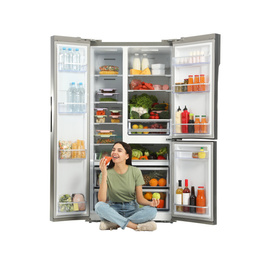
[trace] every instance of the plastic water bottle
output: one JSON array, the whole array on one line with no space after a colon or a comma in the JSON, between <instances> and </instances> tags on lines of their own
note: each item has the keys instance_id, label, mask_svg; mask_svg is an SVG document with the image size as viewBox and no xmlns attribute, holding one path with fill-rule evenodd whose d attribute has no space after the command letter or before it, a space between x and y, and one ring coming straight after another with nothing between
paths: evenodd
<instances>
[{"instance_id":1,"label":"plastic water bottle","mask_svg":"<svg viewBox=\"0 0 269 260\"><path fill-rule=\"evenodd\" d=\"M67 92L67 112L75 112L74 109L74 104L69 104L71 103L75 103L74 100L76 88L75 86L75 82L71 82L73 83L70 83L70 86Z\"/></svg>"},{"instance_id":2,"label":"plastic water bottle","mask_svg":"<svg viewBox=\"0 0 269 260\"><path fill-rule=\"evenodd\" d=\"M60 71L64 70L65 63L66 47L64 47L60 50L59 55L59 67L58 67Z\"/></svg>"},{"instance_id":3,"label":"plastic water bottle","mask_svg":"<svg viewBox=\"0 0 269 260\"><path fill-rule=\"evenodd\" d=\"M82 103L79 106L80 110L79 108L79 112L85 112L85 89L82 82L78 83L79 99L79 103Z\"/></svg>"},{"instance_id":4,"label":"plastic water bottle","mask_svg":"<svg viewBox=\"0 0 269 260\"><path fill-rule=\"evenodd\" d=\"M75 103L73 107L73 112L80 112L80 104L77 103L80 103L80 94L78 86L75 87L74 96L74 103Z\"/></svg>"},{"instance_id":5,"label":"plastic water bottle","mask_svg":"<svg viewBox=\"0 0 269 260\"><path fill-rule=\"evenodd\" d=\"M67 57L66 67L64 68L67 70L72 70L73 57L73 53L71 48L68 48L67 54L66 58Z\"/></svg>"},{"instance_id":6,"label":"plastic water bottle","mask_svg":"<svg viewBox=\"0 0 269 260\"><path fill-rule=\"evenodd\" d=\"M80 53L78 48L76 48L75 50L74 48L73 57L73 70L76 71L80 71L80 61L81 63Z\"/></svg>"}]
</instances>

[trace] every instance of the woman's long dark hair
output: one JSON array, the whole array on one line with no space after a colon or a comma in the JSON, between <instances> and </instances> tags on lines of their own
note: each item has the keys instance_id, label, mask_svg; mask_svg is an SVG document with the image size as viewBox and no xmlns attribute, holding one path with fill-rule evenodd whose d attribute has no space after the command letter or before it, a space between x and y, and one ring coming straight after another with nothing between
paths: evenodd
<instances>
[{"instance_id":1,"label":"woman's long dark hair","mask_svg":"<svg viewBox=\"0 0 269 260\"><path fill-rule=\"evenodd\" d=\"M129 156L130 157L126 160L126 164L128 165L132 165L132 149L130 145L124 142L120 141L116 142L115 142L113 146L114 148L115 144L117 144L118 143L122 145L126 152ZM108 170L109 169L113 168L115 164L113 164L115 163L111 160L108 166Z\"/></svg>"}]
</instances>

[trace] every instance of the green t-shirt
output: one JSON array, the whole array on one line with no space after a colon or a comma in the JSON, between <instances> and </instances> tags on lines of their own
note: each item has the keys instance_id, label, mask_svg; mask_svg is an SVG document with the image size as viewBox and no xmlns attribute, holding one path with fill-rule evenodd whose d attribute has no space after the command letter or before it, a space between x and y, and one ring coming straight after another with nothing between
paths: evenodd
<instances>
[{"instance_id":1,"label":"green t-shirt","mask_svg":"<svg viewBox=\"0 0 269 260\"><path fill-rule=\"evenodd\" d=\"M145 183L142 175L141 170L135 167L128 165L128 170L123 174L118 174L113 168L108 170L107 179L107 187L108 185L107 193L109 200L113 202L129 202L136 199L135 187L138 186L142 185ZM99 181L101 184L102 174L100 174Z\"/></svg>"}]
</instances>

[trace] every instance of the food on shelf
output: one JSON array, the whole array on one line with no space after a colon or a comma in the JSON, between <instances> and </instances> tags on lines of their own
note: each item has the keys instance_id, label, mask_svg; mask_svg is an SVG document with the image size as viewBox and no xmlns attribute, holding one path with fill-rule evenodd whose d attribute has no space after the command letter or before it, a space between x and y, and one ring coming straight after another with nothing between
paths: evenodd
<instances>
[{"instance_id":1,"label":"food on shelf","mask_svg":"<svg viewBox=\"0 0 269 260\"><path fill-rule=\"evenodd\" d=\"M165 85L156 84L154 85L151 83L147 83L142 81L138 79L133 79L130 84L130 90L169 90L169 85L165 84Z\"/></svg>"},{"instance_id":2,"label":"food on shelf","mask_svg":"<svg viewBox=\"0 0 269 260\"><path fill-rule=\"evenodd\" d=\"M132 149L132 157L138 158L139 159L142 155L143 157L143 152L140 150L136 149Z\"/></svg>"},{"instance_id":3,"label":"food on shelf","mask_svg":"<svg viewBox=\"0 0 269 260\"><path fill-rule=\"evenodd\" d=\"M139 108L133 107L131 108L133 109L130 113L130 119L140 119L140 117L139 112L137 112ZM136 108L137 111L135 111Z\"/></svg>"},{"instance_id":4,"label":"food on shelf","mask_svg":"<svg viewBox=\"0 0 269 260\"><path fill-rule=\"evenodd\" d=\"M117 101L117 99L109 97L103 97L98 100L101 102L113 102Z\"/></svg>"},{"instance_id":5,"label":"food on shelf","mask_svg":"<svg viewBox=\"0 0 269 260\"><path fill-rule=\"evenodd\" d=\"M142 81L138 79L133 79L130 84L130 89L132 90L136 87L140 85L142 85Z\"/></svg>"},{"instance_id":6,"label":"food on shelf","mask_svg":"<svg viewBox=\"0 0 269 260\"><path fill-rule=\"evenodd\" d=\"M83 194L79 193L75 194L73 194L72 197L73 199L71 200L75 203L73 203L74 207L74 211L76 209L78 211L85 211L86 209L85 201L84 196Z\"/></svg>"},{"instance_id":7,"label":"food on shelf","mask_svg":"<svg viewBox=\"0 0 269 260\"><path fill-rule=\"evenodd\" d=\"M141 115L141 119L149 119L150 118L150 114L149 113L145 113Z\"/></svg>"},{"instance_id":8,"label":"food on shelf","mask_svg":"<svg viewBox=\"0 0 269 260\"><path fill-rule=\"evenodd\" d=\"M138 159L141 160L148 160L148 158L145 154L144 156L142 156Z\"/></svg>"},{"instance_id":9,"label":"food on shelf","mask_svg":"<svg viewBox=\"0 0 269 260\"><path fill-rule=\"evenodd\" d=\"M106 114L105 109L101 108L98 108L96 112L96 115L105 115Z\"/></svg>"},{"instance_id":10,"label":"food on shelf","mask_svg":"<svg viewBox=\"0 0 269 260\"><path fill-rule=\"evenodd\" d=\"M152 198L153 199L160 199L160 193L153 193Z\"/></svg>"},{"instance_id":11,"label":"food on shelf","mask_svg":"<svg viewBox=\"0 0 269 260\"><path fill-rule=\"evenodd\" d=\"M158 102L158 100L156 96L154 95L149 95L145 93L144 93L140 95L133 95L131 99L129 101L129 105L131 105L133 107L142 107L146 109L150 109L152 108L152 104ZM145 113L148 111L144 112Z\"/></svg>"},{"instance_id":12,"label":"food on shelf","mask_svg":"<svg viewBox=\"0 0 269 260\"><path fill-rule=\"evenodd\" d=\"M157 186L158 184L158 180L154 178L153 178L149 181L149 185L152 186Z\"/></svg>"},{"instance_id":13,"label":"food on shelf","mask_svg":"<svg viewBox=\"0 0 269 260\"><path fill-rule=\"evenodd\" d=\"M152 200L152 198L153 194L150 192L148 192L144 194L144 198L148 200Z\"/></svg>"},{"instance_id":14,"label":"food on shelf","mask_svg":"<svg viewBox=\"0 0 269 260\"><path fill-rule=\"evenodd\" d=\"M160 178L158 183L160 187L161 186L166 186L166 179L162 178Z\"/></svg>"},{"instance_id":15,"label":"food on shelf","mask_svg":"<svg viewBox=\"0 0 269 260\"><path fill-rule=\"evenodd\" d=\"M151 75L151 72L149 68L147 68L143 70L130 69L130 75Z\"/></svg>"},{"instance_id":16,"label":"food on shelf","mask_svg":"<svg viewBox=\"0 0 269 260\"><path fill-rule=\"evenodd\" d=\"M112 135L115 130L96 130L98 133L98 135L103 136L110 135L108 136Z\"/></svg>"},{"instance_id":17,"label":"food on shelf","mask_svg":"<svg viewBox=\"0 0 269 260\"><path fill-rule=\"evenodd\" d=\"M148 129L148 126L144 126L143 129ZM143 132L143 134L149 134L149 132Z\"/></svg>"},{"instance_id":18,"label":"food on shelf","mask_svg":"<svg viewBox=\"0 0 269 260\"><path fill-rule=\"evenodd\" d=\"M116 89L104 88L99 90L102 92L100 93L115 93L116 91Z\"/></svg>"},{"instance_id":19,"label":"food on shelf","mask_svg":"<svg viewBox=\"0 0 269 260\"><path fill-rule=\"evenodd\" d=\"M69 141L60 140L59 143L60 150L70 150L68 151L60 151L60 159L71 159L72 157L72 153L71 151L72 147L72 143L73 142Z\"/></svg>"},{"instance_id":20,"label":"food on shelf","mask_svg":"<svg viewBox=\"0 0 269 260\"><path fill-rule=\"evenodd\" d=\"M72 194L72 198L69 194L66 194L62 195L59 199L59 208L58 208L60 212L66 212L81 211L85 211L86 209L84 195L80 193L75 193L77 194Z\"/></svg>"},{"instance_id":21,"label":"food on shelf","mask_svg":"<svg viewBox=\"0 0 269 260\"><path fill-rule=\"evenodd\" d=\"M149 182L151 178L149 174L144 174L143 177L145 184L142 186L148 186L149 184Z\"/></svg>"},{"instance_id":22,"label":"food on shelf","mask_svg":"<svg viewBox=\"0 0 269 260\"><path fill-rule=\"evenodd\" d=\"M85 144L83 140L77 140L77 141L72 143L72 141L65 141L61 140L59 141L60 153L60 159L77 159L86 158L85 148Z\"/></svg>"},{"instance_id":23,"label":"food on shelf","mask_svg":"<svg viewBox=\"0 0 269 260\"><path fill-rule=\"evenodd\" d=\"M105 123L105 121L106 115L102 115L104 116L96 116L96 123Z\"/></svg>"},{"instance_id":24,"label":"food on shelf","mask_svg":"<svg viewBox=\"0 0 269 260\"><path fill-rule=\"evenodd\" d=\"M100 72L98 73L103 74L109 74L113 75L114 74L118 74L119 68L118 66L108 65L104 65L100 67L99 66Z\"/></svg>"},{"instance_id":25,"label":"food on shelf","mask_svg":"<svg viewBox=\"0 0 269 260\"><path fill-rule=\"evenodd\" d=\"M114 143L115 142L115 138L113 137L108 137L106 138L98 138L97 140L97 144L105 144Z\"/></svg>"},{"instance_id":26,"label":"food on shelf","mask_svg":"<svg viewBox=\"0 0 269 260\"><path fill-rule=\"evenodd\" d=\"M157 207L158 208L164 208L165 206L165 202L162 198L161 200L160 198L159 203Z\"/></svg>"}]
</instances>

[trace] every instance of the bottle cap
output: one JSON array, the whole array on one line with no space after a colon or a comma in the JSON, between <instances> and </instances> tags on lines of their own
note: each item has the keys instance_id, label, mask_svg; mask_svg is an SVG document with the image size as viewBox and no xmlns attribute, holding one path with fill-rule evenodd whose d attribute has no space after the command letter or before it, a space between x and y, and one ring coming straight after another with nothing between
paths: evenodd
<instances>
[{"instance_id":1,"label":"bottle cap","mask_svg":"<svg viewBox=\"0 0 269 260\"><path fill-rule=\"evenodd\" d=\"M198 186L199 189L204 189L204 186Z\"/></svg>"},{"instance_id":2,"label":"bottle cap","mask_svg":"<svg viewBox=\"0 0 269 260\"><path fill-rule=\"evenodd\" d=\"M188 77L193 77L193 75L189 75Z\"/></svg>"},{"instance_id":3,"label":"bottle cap","mask_svg":"<svg viewBox=\"0 0 269 260\"><path fill-rule=\"evenodd\" d=\"M187 188L188 184L188 179L185 179L185 185Z\"/></svg>"},{"instance_id":4,"label":"bottle cap","mask_svg":"<svg viewBox=\"0 0 269 260\"><path fill-rule=\"evenodd\" d=\"M199 77L199 75L195 75L195 77Z\"/></svg>"},{"instance_id":5,"label":"bottle cap","mask_svg":"<svg viewBox=\"0 0 269 260\"><path fill-rule=\"evenodd\" d=\"M206 76L204 74L200 74L200 76Z\"/></svg>"},{"instance_id":6,"label":"bottle cap","mask_svg":"<svg viewBox=\"0 0 269 260\"><path fill-rule=\"evenodd\" d=\"M181 187L182 185L182 180L178 180L178 186Z\"/></svg>"},{"instance_id":7,"label":"bottle cap","mask_svg":"<svg viewBox=\"0 0 269 260\"><path fill-rule=\"evenodd\" d=\"M179 106L177 110L177 111L181 111L180 106Z\"/></svg>"}]
</instances>

